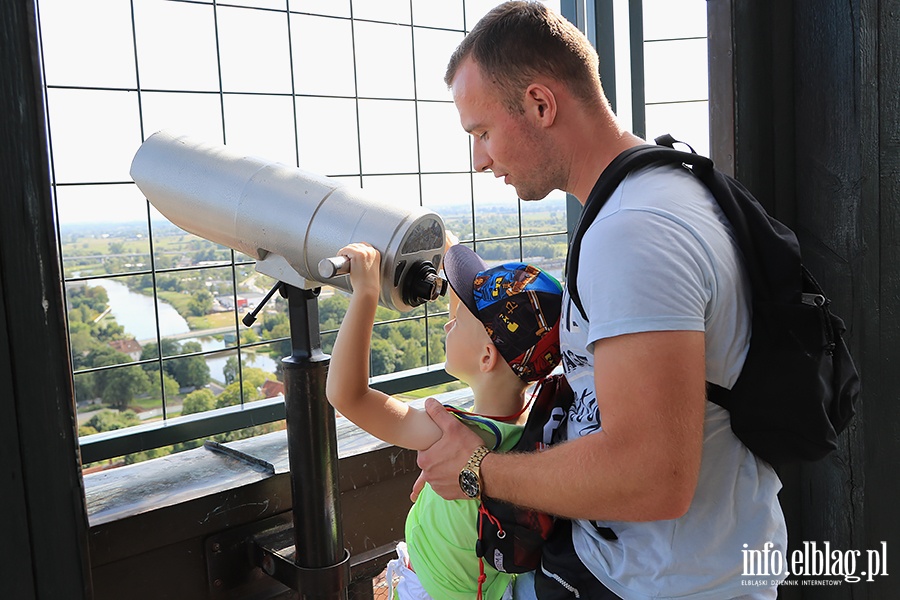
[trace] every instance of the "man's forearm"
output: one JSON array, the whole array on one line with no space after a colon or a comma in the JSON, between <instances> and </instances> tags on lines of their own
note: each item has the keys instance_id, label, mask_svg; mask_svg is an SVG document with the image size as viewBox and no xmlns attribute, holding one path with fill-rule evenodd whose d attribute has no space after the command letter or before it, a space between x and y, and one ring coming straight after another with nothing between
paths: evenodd
<instances>
[{"instance_id":1,"label":"man's forearm","mask_svg":"<svg viewBox=\"0 0 900 600\"><path fill-rule=\"evenodd\" d=\"M642 468L608 448L611 443L602 431L562 444L542 452L526 453L491 453L483 461L481 467L485 494L518 505L533 508L563 517L597 520L632 521L664 520L680 517L689 507L693 484L669 461L656 461L655 465L647 463Z\"/></svg>"},{"instance_id":2,"label":"man's forearm","mask_svg":"<svg viewBox=\"0 0 900 600\"><path fill-rule=\"evenodd\" d=\"M704 336L701 331L635 333L601 340L594 345L594 375L598 420L602 414L602 429L541 452L487 457L481 465L487 495L562 516L595 520L632 521L662 520L680 517L688 510L698 481L702 451L705 398Z\"/></svg>"},{"instance_id":3,"label":"man's forearm","mask_svg":"<svg viewBox=\"0 0 900 600\"><path fill-rule=\"evenodd\" d=\"M597 413L602 416L602 429L538 453L489 454L480 465L486 495L570 518L601 520L660 520L680 517L689 509L699 477L704 431L705 392L704 339L702 331L636 333L595 343L595 370ZM455 422L437 402L426 403L430 415L443 431L442 439L419 456L419 464L433 489L445 499L462 498L456 477L480 441Z\"/></svg>"}]
</instances>

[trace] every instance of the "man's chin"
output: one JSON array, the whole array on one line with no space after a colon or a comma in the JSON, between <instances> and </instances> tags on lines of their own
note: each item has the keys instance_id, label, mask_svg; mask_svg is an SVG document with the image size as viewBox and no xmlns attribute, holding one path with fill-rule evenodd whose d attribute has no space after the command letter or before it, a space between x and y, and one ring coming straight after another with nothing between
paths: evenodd
<instances>
[{"instance_id":1,"label":"man's chin","mask_svg":"<svg viewBox=\"0 0 900 600\"><path fill-rule=\"evenodd\" d=\"M526 201L537 201L542 200L547 197L552 190L550 190L543 192L537 192L533 190L520 190L516 188L517 195L521 200Z\"/></svg>"},{"instance_id":2,"label":"man's chin","mask_svg":"<svg viewBox=\"0 0 900 600\"><path fill-rule=\"evenodd\" d=\"M512 185L516 191L518 198L524 201L537 201L545 199L556 188L552 186L550 181L542 182L529 182L524 185L539 185L542 187L525 187L520 183L513 182L507 185Z\"/></svg>"}]
</instances>

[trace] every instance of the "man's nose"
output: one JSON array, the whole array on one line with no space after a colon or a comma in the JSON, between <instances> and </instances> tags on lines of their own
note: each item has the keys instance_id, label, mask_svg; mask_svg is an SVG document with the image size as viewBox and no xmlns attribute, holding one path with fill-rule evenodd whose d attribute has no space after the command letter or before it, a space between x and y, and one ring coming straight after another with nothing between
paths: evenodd
<instances>
[{"instance_id":1,"label":"man's nose","mask_svg":"<svg viewBox=\"0 0 900 600\"><path fill-rule=\"evenodd\" d=\"M490 156L484 148L482 142L478 139L476 139L473 144L473 165L476 172L485 172L489 170L492 163Z\"/></svg>"}]
</instances>

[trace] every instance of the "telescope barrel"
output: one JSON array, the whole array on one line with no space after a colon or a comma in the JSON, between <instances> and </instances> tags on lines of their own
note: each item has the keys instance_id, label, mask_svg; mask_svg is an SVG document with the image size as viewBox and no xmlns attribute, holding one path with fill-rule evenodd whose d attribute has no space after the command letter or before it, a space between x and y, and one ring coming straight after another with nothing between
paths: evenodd
<instances>
[{"instance_id":1,"label":"telescope barrel","mask_svg":"<svg viewBox=\"0 0 900 600\"><path fill-rule=\"evenodd\" d=\"M312 288L324 283L350 291L349 277L342 276L337 264L323 276L320 265L337 256L340 249L352 242L368 242L382 254L382 305L405 312L434 297L447 286L439 278L428 291L422 277L433 280L444 251L444 225L438 214L421 207L370 198L360 189L344 185L320 175L163 130L149 137L138 150L131 165L131 176L154 207L178 227L201 237L243 253L257 261L257 271L299 288Z\"/></svg>"}]
</instances>

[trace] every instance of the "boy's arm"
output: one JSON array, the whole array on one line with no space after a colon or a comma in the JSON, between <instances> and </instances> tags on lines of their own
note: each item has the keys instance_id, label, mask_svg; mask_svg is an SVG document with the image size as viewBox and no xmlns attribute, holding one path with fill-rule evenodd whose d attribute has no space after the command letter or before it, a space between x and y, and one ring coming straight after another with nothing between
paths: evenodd
<instances>
[{"instance_id":1,"label":"boy's arm","mask_svg":"<svg viewBox=\"0 0 900 600\"><path fill-rule=\"evenodd\" d=\"M369 387L370 344L380 289L380 256L377 250L366 244L351 244L340 251L341 255L347 256L350 261L350 278L353 292L347 312L342 323L332 352L326 386L326 394L330 403L347 418L371 434L388 443L413 450L426 449L440 438L441 431L424 410L418 410L388 395Z\"/></svg>"}]
</instances>

